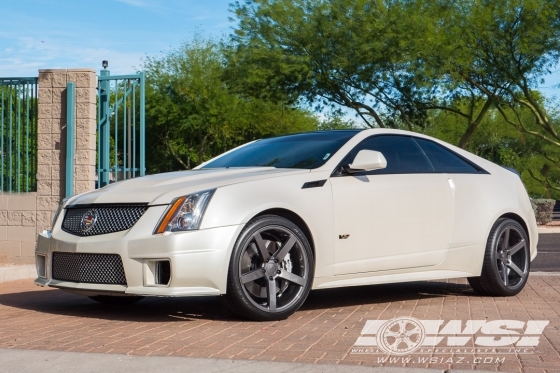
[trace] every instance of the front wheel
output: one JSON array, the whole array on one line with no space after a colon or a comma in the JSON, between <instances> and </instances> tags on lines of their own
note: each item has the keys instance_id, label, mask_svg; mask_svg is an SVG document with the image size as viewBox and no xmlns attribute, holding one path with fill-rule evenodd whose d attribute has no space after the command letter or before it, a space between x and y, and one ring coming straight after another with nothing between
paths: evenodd
<instances>
[{"instance_id":1,"label":"front wheel","mask_svg":"<svg viewBox=\"0 0 560 373\"><path fill-rule=\"evenodd\" d=\"M252 320L263 321L279 320L288 317L301 307L308 295L311 287L314 265L312 251L309 243L302 231L291 221L279 216L267 215L259 217L248 223L240 235L234 248L230 262L228 277L227 291L224 299L227 306L238 316Z\"/></svg>"},{"instance_id":2,"label":"front wheel","mask_svg":"<svg viewBox=\"0 0 560 373\"><path fill-rule=\"evenodd\" d=\"M481 276L467 278L474 291L482 295L499 296L512 296L518 294L524 287L528 279L530 268L530 257L529 242L527 234L521 225L517 222L511 219L499 219L494 225L490 233L487 244Z\"/></svg>"}]
</instances>

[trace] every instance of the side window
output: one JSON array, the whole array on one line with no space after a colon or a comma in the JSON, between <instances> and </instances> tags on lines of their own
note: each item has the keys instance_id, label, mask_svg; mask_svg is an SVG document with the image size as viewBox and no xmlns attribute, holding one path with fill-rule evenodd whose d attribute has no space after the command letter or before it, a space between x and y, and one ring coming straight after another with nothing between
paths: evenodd
<instances>
[{"instance_id":1,"label":"side window","mask_svg":"<svg viewBox=\"0 0 560 373\"><path fill-rule=\"evenodd\" d=\"M351 163L358 152L363 149L379 151L383 154L387 161L387 168L368 172L366 174L392 174L415 173L433 173L434 169L429 161L415 142L409 136L387 135L376 135L365 140L356 147L351 153L349 158L344 162L347 164Z\"/></svg>"},{"instance_id":2,"label":"side window","mask_svg":"<svg viewBox=\"0 0 560 373\"><path fill-rule=\"evenodd\" d=\"M425 139L415 138L414 139L422 149L431 162L436 171L436 172L447 173L479 173L478 169L473 166L469 163L437 143Z\"/></svg>"}]
</instances>

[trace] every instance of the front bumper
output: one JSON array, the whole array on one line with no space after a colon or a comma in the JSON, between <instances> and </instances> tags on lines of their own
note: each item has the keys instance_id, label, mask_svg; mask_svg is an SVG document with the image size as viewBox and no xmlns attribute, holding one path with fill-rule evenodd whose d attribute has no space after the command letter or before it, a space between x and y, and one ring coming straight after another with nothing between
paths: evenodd
<instances>
[{"instance_id":1,"label":"front bumper","mask_svg":"<svg viewBox=\"0 0 560 373\"><path fill-rule=\"evenodd\" d=\"M228 268L232 249L243 225L229 226L177 233L152 234L155 225L163 213L166 206L154 206L149 208L133 227L127 231L88 237L78 237L62 231L58 221L51 235L38 235L36 254L46 256L45 277L38 277L34 282L39 285L55 287L89 295L108 293L149 296L184 296L225 294ZM127 285L110 285L61 281L52 278L52 262L53 252L104 254L118 254L122 259ZM146 278L149 259L169 260L171 264L171 278L168 285L149 285Z\"/></svg>"}]
</instances>

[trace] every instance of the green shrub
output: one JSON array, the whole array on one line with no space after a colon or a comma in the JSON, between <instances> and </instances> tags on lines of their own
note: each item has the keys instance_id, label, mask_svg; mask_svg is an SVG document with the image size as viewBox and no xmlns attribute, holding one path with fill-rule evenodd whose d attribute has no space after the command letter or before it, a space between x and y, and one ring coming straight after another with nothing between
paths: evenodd
<instances>
[{"instance_id":1,"label":"green shrub","mask_svg":"<svg viewBox=\"0 0 560 373\"><path fill-rule=\"evenodd\" d=\"M552 219L553 209L555 205L556 201L552 199L531 199L531 204L534 210L537 223L543 225L549 223Z\"/></svg>"}]
</instances>

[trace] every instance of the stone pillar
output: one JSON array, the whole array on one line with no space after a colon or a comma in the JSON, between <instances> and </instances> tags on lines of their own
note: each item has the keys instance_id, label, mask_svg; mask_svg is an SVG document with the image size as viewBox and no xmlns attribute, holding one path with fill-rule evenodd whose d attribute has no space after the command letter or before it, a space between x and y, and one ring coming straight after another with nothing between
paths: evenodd
<instances>
[{"instance_id":1,"label":"stone pillar","mask_svg":"<svg viewBox=\"0 0 560 373\"><path fill-rule=\"evenodd\" d=\"M97 77L94 69L51 69L49 70L39 70L38 133L37 199L37 232L50 228L53 215L61 198L65 197L65 185L66 127L66 82L74 82L76 86L76 104L75 111L76 125L75 164L74 175L75 185L73 195L94 189L96 156L96 95Z\"/></svg>"},{"instance_id":2,"label":"stone pillar","mask_svg":"<svg viewBox=\"0 0 560 373\"><path fill-rule=\"evenodd\" d=\"M97 113L96 100L97 77L94 69L67 69L67 81L76 83L76 106L75 110L76 126L75 164L74 177L75 183L74 194L82 193L94 189L96 177L95 173L96 157L96 115Z\"/></svg>"},{"instance_id":3,"label":"stone pillar","mask_svg":"<svg viewBox=\"0 0 560 373\"><path fill-rule=\"evenodd\" d=\"M59 69L55 70L39 70L38 83L39 87L38 98L38 120L37 141L38 145L37 162L37 232L50 228L54 212L64 192L61 188L64 188L64 159L61 153L65 142L63 138L62 129L65 125L66 118L65 103L66 70Z\"/></svg>"}]
</instances>

